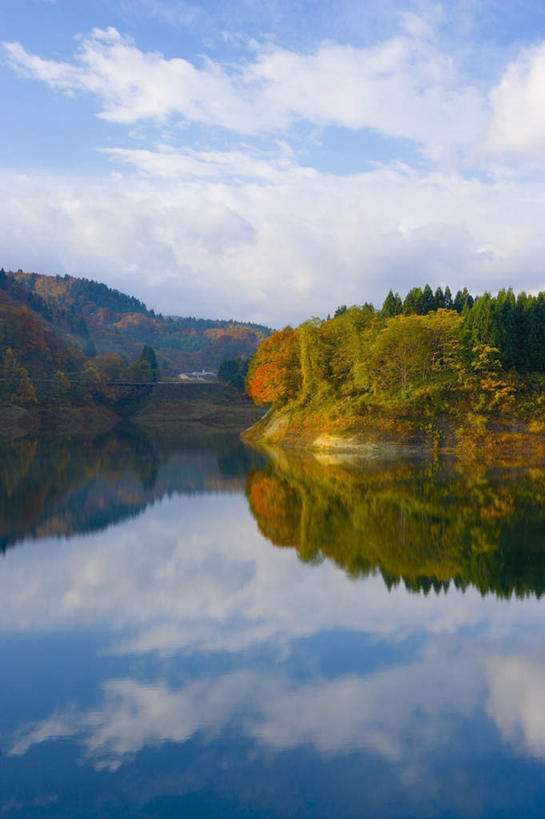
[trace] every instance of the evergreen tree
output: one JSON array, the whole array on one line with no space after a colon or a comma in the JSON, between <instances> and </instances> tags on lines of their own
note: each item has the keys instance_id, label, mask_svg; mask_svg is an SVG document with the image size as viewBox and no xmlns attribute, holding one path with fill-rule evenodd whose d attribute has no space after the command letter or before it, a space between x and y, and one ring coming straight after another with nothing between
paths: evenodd
<instances>
[{"instance_id":1,"label":"evergreen tree","mask_svg":"<svg viewBox=\"0 0 545 819\"><path fill-rule=\"evenodd\" d=\"M424 315L436 309L436 303L434 295L432 290L429 284L426 284L423 291L422 296L422 309Z\"/></svg>"},{"instance_id":2,"label":"evergreen tree","mask_svg":"<svg viewBox=\"0 0 545 819\"><path fill-rule=\"evenodd\" d=\"M412 288L407 294L403 303L403 314L406 315L416 314L420 315L424 315L424 307L422 290L419 288Z\"/></svg>"},{"instance_id":3,"label":"evergreen tree","mask_svg":"<svg viewBox=\"0 0 545 819\"><path fill-rule=\"evenodd\" d=\"M381 310L382 317L387 318L401 314L403 310L402 300L397 292L394 294L392 290L389 290Z\"/></svg>"},{"instance_id":4,"label":"evergreen tree","mask_svg":"<svg viewBox=\"0 0 545 819\"><path fill-rule=\"evenodd\" d=\"M535 315L536 352L534 361L535 369L541 372L545 372L545 293L540 292L536 298L534 303Z\"/></svg>"},{"instance_id":5,"label":"evergreen tree","mask_svg":"<svg viewBox=\"0 0 545 819\"><path fill-rule=\"evenodd\" d=\"M461 314L466 306L470 310L474 303L474 299L469 293L466 287L464 287L463 291L458 290L455 297L454 302L454 309Z\"/></svg>"},{"instance_id":6,"label":"evergreen tree","mask_svg":"<svg viewBox=\"0 0 545 819\"><path fill-rule=\"evenodd\" d=\"M517 353L517 342L516 319L515 315L516 307L515 297L511 288L507 291L503 288L493 302L493 307L494 337L500 354L500 358L503 368L508 370L516 365Z\"/></svg>"},{"instance_id":7,"label":"evergreen tree","mask_svg":"<svg viewBox=\"0 0 545 819\"><path fill-rule=\"evenodd\" d=\"M147 362L150 367L151 376L151 380L157 381L158 377L158 365L155 352L151 345L144 345L140 354L137 360L140 362Z\"/></svg>"},{"instance_id":8,"label":"evergreen tree","mask_svg":"<svg viewBox=\"0 0 545 819\"><path fill-rule=\"evenodd\" d=\"M492 298L488 292L486 292L476 300L471 308L466 300L468 311L465 320L465 327L469 331L470 345L472 348L478 345L486 345L490 347L497 347Z\"/></svg>"},{"instance_id":9,"label":"evergreen tree","mask_svg":"<svg viewBox=\"0 0 545 819\"><path fill-rule=\"evenodd\" d=\"M435 304L435 309L444 309L446 305L445 304L445 297L442 290L439 285L436 289L434 296Z\"/></svg>"},{"instance_id":10,"label":"evergreen tree","mask_svg":"<svg viewBox=\"0 0 545 819\"><path fill-rule=\"evenodd\" d=\"M530 331L529 310L529 300L527 294L523 291L517 295L515 313L517 342L516 367L518 371L523 373L530 371L530 359L529 336Z\"/></svg>"},{"instance_id":11,"label":"evergreen tree","mask_svg":"<svg viewBox=\"0 0 545 819\"><path fill-rule=\"evenodd\" d=\"M526 341L528 358L527 366L529 371L539 371L543 369L544 347L544 328L543 301L533 296L529 296L527 304L527 337Z\"/></svg>"}]
</instances>

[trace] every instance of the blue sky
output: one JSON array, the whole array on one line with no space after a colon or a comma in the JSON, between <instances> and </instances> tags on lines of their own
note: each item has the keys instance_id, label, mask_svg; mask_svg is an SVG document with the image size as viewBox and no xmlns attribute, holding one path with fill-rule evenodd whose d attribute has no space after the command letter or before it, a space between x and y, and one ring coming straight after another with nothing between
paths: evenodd
<instances>
[{"instance_id":1,"label":"blue sky","mask_svg":"<svg viewBox=\"0 0 545 819\"><path fill-rule=\"evenodd\" d=\"M279 326L332 312L339 303L381 302L390 287L403 291L416 284L465 286L476 292L508 286L535 291L545 287L545 6L538 2L387 2L247 0L192 3L173 0L2 0L0 15L0 92L3 126L0 130L0 261L5 267L93 277L131 293L162 312L248 319Z\"/></svg>"}]
</instances>

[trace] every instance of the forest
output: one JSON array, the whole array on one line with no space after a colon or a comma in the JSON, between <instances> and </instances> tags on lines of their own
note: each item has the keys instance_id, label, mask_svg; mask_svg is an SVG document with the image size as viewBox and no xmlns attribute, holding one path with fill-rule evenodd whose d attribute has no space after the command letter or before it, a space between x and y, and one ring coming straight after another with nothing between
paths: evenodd
<instances>
[{"instance_id":1,"label":"forest","mask_svg":"<svg viewBox=\"0 0 545 819\"><path fill-rule=\"evenodd\" d=\"M295 329L288 327L264 340L250 362L246 380L247 391L257 405L271 405L275 411L305 424L331 430L374 423L409 433L418 431L437 441L448 428L450 434L485 431L492 420L530 423L535 432L545 427L545 292L534 296L502 289L496 296L487 293L475 298L465 288L453 297L449 288L434 290L428 285L410 290L404 299L390 290L380 310L371 305L339 307L332 318L308 320Z\"/></svg>"},{"instance_id":2,"label":"forest","mask_svg":"<svg viewBox=\"0 0 545 819\"><path fill-rule=\"evenodd\" d=\"M184 364L189 367L215 369L227 358L235 368L245 367L249 356L270 331L264 327L230 321L158 316L140 301L98 282L66 276L46 276L33 273L13 272L0 269L0 404L28 409L45 407L99 404L123 416L138 408L148 395L141 389L116 388L115 383L148 384L177 375ZM237 376L236 385L243 390L244 374ZM233 375L227 366L230 374L227 383L233 382Z\"/></svg>"},{"instance_id":3,"label":"forest","mask_svg":"<svg viewBox=\"0 0 545 819\"><path fill-rule=\"evenodd\" d=\"M129 363L135 359L144 344L154 347L163 372L173 374L186 370L211 369L216 370L223 360L252 354L258 345L270 332L269 328L260 325L235 321L161 315L149 309L140 300L96 281L65 275L50 276L34 273L6 271L2 269L0 273L0 302L27 309L49 330L55 333L67 344L80 350L89 356L111 354L121 355Z\"/></svg>"}]
</instances>

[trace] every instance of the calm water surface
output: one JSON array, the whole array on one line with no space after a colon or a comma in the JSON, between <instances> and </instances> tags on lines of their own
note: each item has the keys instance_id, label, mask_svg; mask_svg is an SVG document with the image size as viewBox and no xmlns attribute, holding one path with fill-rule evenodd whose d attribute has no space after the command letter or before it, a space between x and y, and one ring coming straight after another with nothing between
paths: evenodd
<instances>
[{"instance_id":1,"label":"calm water surface","mask_svg":"<svg viewBox=\"0 0 545 819\"><path fill-rule=\"evenodd\" d=\"M543 817L545 799L545 469L487 469L436 461L347 464L277 454L267 459L233 440L157 442L129 428L92 442L51 439L0 444L0 590L1 607L0 817Z\"/></svg>"}]
</instances>

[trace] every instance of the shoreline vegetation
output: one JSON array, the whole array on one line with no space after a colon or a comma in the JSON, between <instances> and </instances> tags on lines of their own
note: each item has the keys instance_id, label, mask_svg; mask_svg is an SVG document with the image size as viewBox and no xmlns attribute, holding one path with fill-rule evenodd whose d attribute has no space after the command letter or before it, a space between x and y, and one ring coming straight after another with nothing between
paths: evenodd
<instances>
[{"instance_id":1,"label":"shoreline vegetation","mask_svg":"<svg viewBox=\"0 0 545 819\"><path fill-rule=\"evenodd\" d=\"M270 330L263 326L245 323L157 315L138 300L93 281L65 276L47 276L0 270L0 437L19 437L30 434L59 434L96 436L127 420L142 426L168 428L205 435L221 429L240 432L259 418L261 413L244 394L244 377L247 359ZM182 368L218 370L218 381L197 383Z\"/></svg>"},{"instance_id":2,"label":"shoreline vegetation","mask_svg":"<svg viewBox=\"0 0 545 819\"><path fill-rule=\"evenodd\" d=\"M269 405L269 413L243 434L249 443L315 450L359 453L364 456L443 451L469 457L519 458L536 461L545 459L545 293L534 296L507 290L474 298L465 288L453 298L449 289L432 291L428 284L424 289L414 288L403 299L390 291L380 311L369 305L338 308L333 318L308 320L295 329L287 327L264 340L251 360L246 380L247 391L257 405Z\"/></svg>"}]
</instances>

